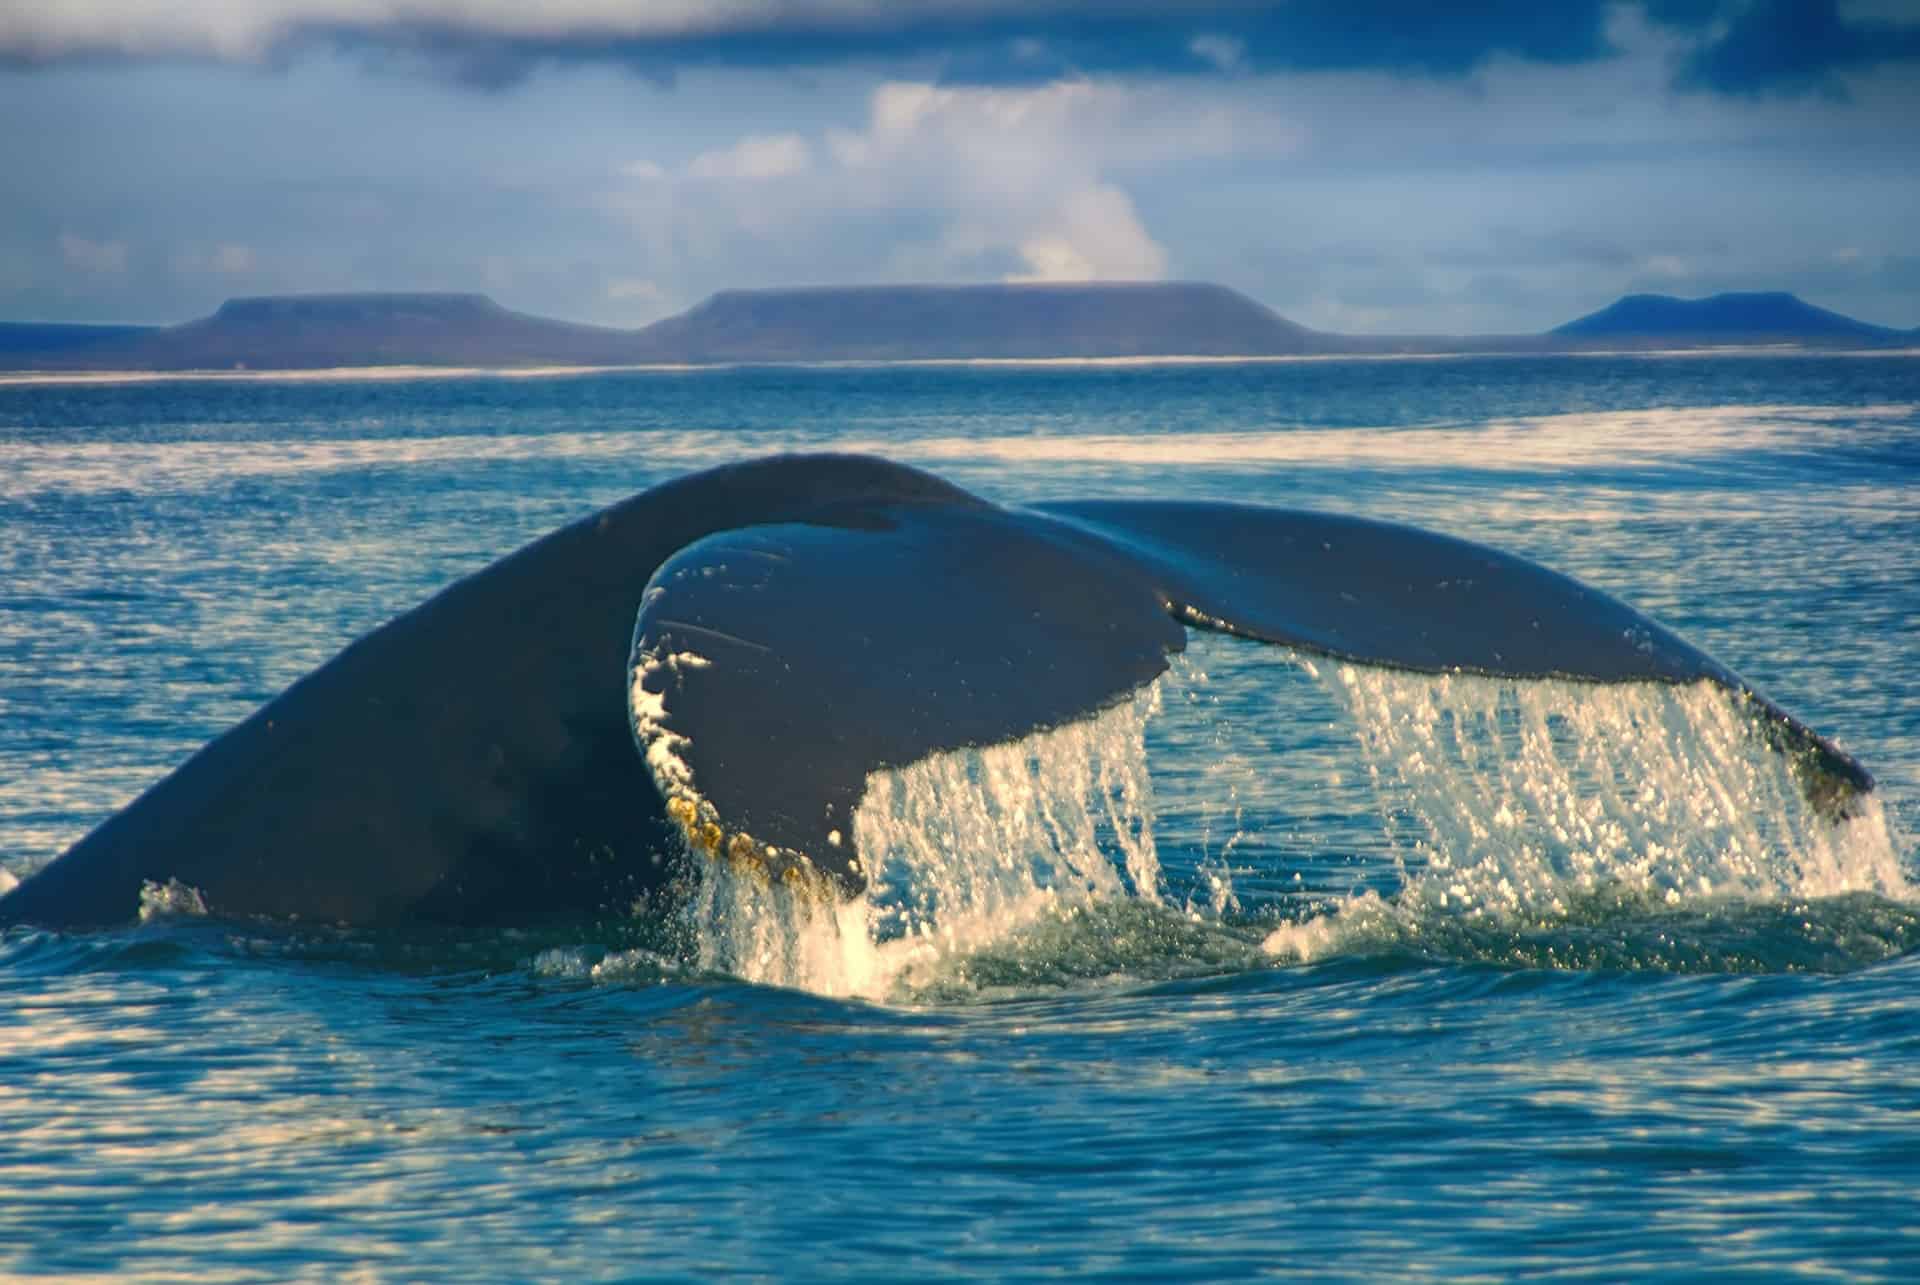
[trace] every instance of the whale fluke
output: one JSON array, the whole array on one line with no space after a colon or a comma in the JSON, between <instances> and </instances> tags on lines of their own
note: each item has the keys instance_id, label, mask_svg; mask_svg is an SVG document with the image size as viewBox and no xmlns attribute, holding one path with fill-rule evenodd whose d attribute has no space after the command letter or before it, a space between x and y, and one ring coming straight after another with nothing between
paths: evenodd
<instances>
[{"instance_id":1,"label":"whale fluke","mask_svg":"<svg viewBox=\"0 0 1920 1285\"><path fill-rule=\"evenodd\" d=\"M641 748L668 807L698 846L797 875L811 866L856 892L865 881L854 846L853 816L869 773L960 747L1000 743L1077 719L1127 696L1165 672L1168 654L1185 646L1185 632L1131 560L1114 557L1044 518L990 506L902 505L879 511L872 526L834 528L794 524L758 526L709 537L677 553L656 573L641 603L635 637L632 701Z\"/></svg>"},{"instance_id":2,"label":"whale fluke","mask_svg":"<svg viewBox=\"0 0 1920 1285\"><path fill-rule=\"evenodd\" d=\"M1138 558L1188 624L1369 665L1431 673L1464 672L1521 680L1555 678L1598 683L1711 681L1745 703L1770 746L1789 758L1796 780L1815 809L1835 821L1851 814L1855 798L1874 789L1874 777L1855 759L1762 694L1729 668L1641 612L1596 588L1511 553L1413 527L1347 515L1208 502L1080 501L1039 505Z\"/></svg>"},{"instance_id":3,"label":"whale fluke","mask_svg":"<svg viewBox=\"0 0 1920 1285\"><path fill-rule=\"evenodd\" d=\"M0 900L0 924L93 925L133 918L145 883L192 886L214 914L359 924L430 921L481 923L621 911L662 882L681 842L780 876L856 891L866 882L851 823L867 774L961 746L1001 743L1098 712L1155 679L1195 626L1386 668L1603 682L1716 683L1746 700L1767 743L1788 756L1805 793L1826 816L1843 817L1874 781L1857 762L1671 631L1600 591L1510 554L1410 527L1346 516L1204 502L1073 501L1025 509L996 506L925 473L874 458L786 456L721 467L668 482L534 542L370 633L200 752Z\"/></svg>"}]
</instances>

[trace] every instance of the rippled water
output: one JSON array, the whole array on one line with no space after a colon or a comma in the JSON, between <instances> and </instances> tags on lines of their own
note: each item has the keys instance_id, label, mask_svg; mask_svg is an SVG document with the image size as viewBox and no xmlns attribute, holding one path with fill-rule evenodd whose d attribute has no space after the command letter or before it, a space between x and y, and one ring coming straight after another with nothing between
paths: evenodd
<instances>
[{"instance_id":1,"label":"rippled water","mask_svg":"<svg viewBox=\"0 0 1920 1285\"><path fill-rule=\"evenodd\" d=\"M645 919L540 934L366 935L214 921L176 894L116 933L0 935L0 1275L258 1277L1114 1275L1833 1274L1904 1281L1920 1270L1920 849L1920 359L1749 357L1338 362L1112 369L754 370L527 379L0 387L0 869L24 874L193 749L359 633L535 534L686 469L777 449L865 449L916 462L1003 502L1089 494L1223 498L1368 512L1499 544L1584 578L1661 617L1850 749L1881 778L1875 804L1839 830L1807 812L1787 776L1713 692L1441 680L1355 669L1218 637L1200 638L1157 688L1089 724L876 776L858 818L862 851L887 854L869 902L830 911L713 877Z\"/></svg>"}]
</instances>

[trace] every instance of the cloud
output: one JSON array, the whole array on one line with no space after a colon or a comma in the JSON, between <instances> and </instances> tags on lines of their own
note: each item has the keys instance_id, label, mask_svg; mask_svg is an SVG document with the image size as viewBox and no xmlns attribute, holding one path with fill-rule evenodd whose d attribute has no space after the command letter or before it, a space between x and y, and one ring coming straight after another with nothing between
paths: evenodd
<instances>
[{"instance_id":1,"label":"cloud","mask_svg":"<svg viewBox=\"0 0 1920 1285\"><path fill-rule=\"evenodd\" d=\"M757 180L789 176L804 171L811 163L811 149L804 138L796 134L750 136L729 147L706 152L695 157L689 166L689 173L698 178Z\"/></svg>"},{"instance_id":2,"label":"cloud","mask_svg":"<svg viewBox=\"0 0 1920 1285\"><path fill-rule=\"evenodd\" d=\"M147 0L0 0L0 52L27 63L102 56L268 62L317 46L355 47L437 63L472 84L499 88L550 62L609 62L663 80L688 67L812 67L856 63L934 74L952 83L1032 84L1071 74L1215 74L1244 67L1255 71L1377 69L1456 77L1499 55L1563 64L1605 56L1604 0L1482 0L1466 6L1436 6L1428 0L1193 0L1172 6L1141 0L681 0L635 3L621 0L335 0L180 0L160 6Z\"/></svg>"},{"instance_id":3,"label":"cloud","mask_svg":"<svg viewBox=\"0 0 1920 1285\"><path fill-rule=\"evenodd\" d=\"M1007 274L1008 281L1041 282L1160 279L1166 272L1166 252L1147 233L1126 193L1109 186L1081 188L1065 195L1050 213L1050 230L1021 241L1017 248L1027 271Z\"/></svg>"},{"instance_id":4,"label":"cloud","mask_svg":"<svg viewBox=\"0 0 1920 1285\"><path fill-rule=\"evenodd\" d=\"M215 247L211 257L211 267L218 273L230 275L242 275L252 272L255 266L255 254L249 246L234 244L224 244Z\"/></svg>"},{"instance_id":5,"label":"cloud","mask_svg":"<svg viewBox=\"0 0 1920 1285\"><path fill-rule=\"evenodd\" d=\"M795 76L754 67L692 71L666 93L610 64L544 70L507 95L464 93L399 51L373 75L366 48L324 50L256 67L165 63L0 69L0 120L35 121L33 130L0 130L0 171L12 179L0 224L0 316L173 321L207 312L229 294L322 289L484 289L520 309L626 325L731 286L1159 275L1225 281L1309 325L1434 330L1536 330L1602 305L1626 288L1674 289L1655 261L1678 260L1689 291L1786 286L1843 311L1913 326L1912 299L1880 265L1916 261L1916 185L1910 159L1920 82L1893 63L1838 72L1848 94L1674 92L1674 74L1760 11L1744 0L1628 2L1608 10L1602 58L1574 65L1496 54L1464 78L1404 75L1390 50L1371 53L1384 67L1273 76L1248 7L1166 4L1164 15L1094 3L1080 37L1108 40L1128 22L1160 21L1156 58L1180 75L1084 73L1049 0L1023 6L909 7L898 20L925 49L927 23L1035 22L991 57L1021 72L971 84L939 53L907 65L860 62ZM771 0L734 0L736 42L799 11ZM1842 27L1899 23L1911 3L1842 1ZM244 277L214 270L220 245L249 248L255 265ZM845 30L879 31L880 19L844 0ZM529 21L573 21L579 13L520 3ZM491 0L465 0L471 23L494 22ZM260 0L241 15L291 11L296 0ZM73 0L26 15L52 21L85 4ZM1 32L25 7L0 0ZM411 14L438 12L439 0L407 0ZM170 0L169 13L193 15L195 0ZM1379 40L1426 39L1414 26Z\"/></svg>"},{"instance_id":6,"label":"cloud","mask_svg":"<svg viewBox=\"0 0 1920 1285\"><path fill-rule=\"evenodd\" d=\"M93 241L69 232L62 232L56 240L62 259L69 268L91 274L116 274L124 272L127 266L128 254L126 243L119 241Z\"/></svg>"},{"instance_id":7,"label":"cloud","mask_svg":"<svg viewBox=\"0 0 1920 1285\"><path fill-rule=\"evenodd\" d=\"M1859 12L1843 15L1838 0L1652 0L1648 15L1676 27L1705 29L1710 35L1685 58L1676 80L1681 88L1731 95L1816 94L1839 98L1847 95L1843 73L1864 71L1887 63L1920 61L1920 12L1909 6L1904 12L1905 21L1896 20L1891 5L1882 12L1871 6L1853 6Z\"/></svg>"},{"instance_id":8,"label":"cloud","mask_svg":"<svg viewBox=\"0 0 1920 1285\"><path fill-rule=\"evenodd\" d=\"M624 277L611 279L605 285L604 294L607 299L624 302L637 302L656 306L664 302L666 296L658 284L651 279Z\"/></svg>"},{"instance_id":9,"label":"cloud","mask_svg":"<svg viewBox=\"0 0 1920 1285\"><path fill-rule=\"evenodd\" d=\"M976 85L1032 85L1074 76L1193 77L1300 72L1378 71L1403 76L1458 79L1503 59L1555 67L1616 57L1608 26L1626 12L1682 34L1690 47L1675 72L1680 87L1721 94L1844 92L1841 74L1920 57L1920 29L1906 0L1713 0L1483 0L1446 6L1426 0L1193 0L1171 5L1139 0L703 0L263 0L0 0L0 61L30 66L74 59L204 59L276 65L317 49L348 49L390 72L425 69L473 87L497 90L520 83L540 67L573 64L608 64L663 83L689 68L784 69L861 65L880 74Z\"/></svg>"},{"instance_id":10,"label":"cloud","mask_svg":"<svg viewBox=\"0 0 1920 1285\"><path fill-rule=\"evenodd\" d=\"M829 132L827 146L842 172L835 182L856 199L885 202L903 193L938 216L939 234L905 249L899 266L942 277L996 275L1015 280L1153 279L1166 274L1167 253L1149 232L1116 173L1238 152L1287 150L1298 142L1285 123L1268 115L1120 85L1076 81L1037 87L955 87L908 81L883 85L873 93L865 129Z\"/></svg>"},{"instance_id":11,"label":"cloud","mask_svg":"<svg viewBox=\"0 0 1920 1285\"><path fill-rule=\"evenodd\" d=\"M1222 71L1232 71L1242 68L1245 63L1246 47L1243 41L1234 37L1208 33L1204 33L1191 38L1188 47L1194 54L1211 62Z\"/></svg>"},{"instance_id":12,"label":"cloud","mask_svg":"<svg viewBox=\"0 0 1920 1285\"><path fill-rule=\"evenodd\" d=\"M897 80L872 89L859 124L814 132L748 136L677 166L608 166L625 174L605 205L628 221L645 272L667 296L685 299L717 284L794 285L827 282L1156 279L1167 275L1170 257L1128 190L1141 177L1173 167L1283 154L1299 145L1298 130L1253 96L1199 95L1153 86L1077 81L1038 86L957 86Z\"/></svg>"}]
</instances>

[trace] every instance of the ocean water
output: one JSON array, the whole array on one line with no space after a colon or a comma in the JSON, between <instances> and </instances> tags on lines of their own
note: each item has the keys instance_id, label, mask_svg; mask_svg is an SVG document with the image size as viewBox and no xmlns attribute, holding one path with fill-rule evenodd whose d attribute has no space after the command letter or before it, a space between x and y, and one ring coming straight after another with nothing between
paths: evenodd
<instances>
[{"instance_id":1,"label":"ocean water","mask_svg":"<svg viewBox=\"0 0 1920 1285\"><path fill-rule=\"evenodd\" d=\"M165 893L117 932L0 934L0 1277L301 1278L1117 1277L1920 1277L1920 357L1738 355L1062 367L755 369L546 377L0 385L0 882L30 872L195 748L360 633L539 533L685 470L783 449L857 449L919 464L1002 502L1099 495L1217 498L1370 513L1501 545L1594 583L1664 620L1861 758L1881 781L1872 806L1841 828L1808 813L1781 769L1712 692L1410 677L1204 636L1155 688L1087 723L875 777L858 820L862 850L887 854L870 899L829 913L711 873L641 921L530 934L377 935L220 921Z\"/></svg>"}]
</instances>

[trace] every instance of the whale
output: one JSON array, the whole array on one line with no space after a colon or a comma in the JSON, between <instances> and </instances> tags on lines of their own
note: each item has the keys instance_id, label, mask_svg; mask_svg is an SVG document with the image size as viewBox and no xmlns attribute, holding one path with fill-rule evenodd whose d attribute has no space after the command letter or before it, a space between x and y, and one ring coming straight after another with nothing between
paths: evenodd
<instances>
[{"instance_id":1,"label":"whale","mask_svg":"<svg viewBox=\"0 0 1920 1285\"><path fill-rule=\"evenodd\" d=\"M812 454L751 459L672 479L537 539L365 635L196 753L0 898L0 923L78 930L134 920L149 889L188 888L212 916L366 927L400 924L509 925L549 918L630 914L697 858L725 862L828 899L860 896L870 875L852 824L869 775L958 748L1002 744L1097 714L1157 680L1196 629L1389 670L1596 683L1713 684L1731 694L1759 739L1781 755L1812 808L1838 824L1875 788L1868 769L1710 656L1621 600L1520 556L1450 535L1352 514L1185 500L1073 499L1014 507L993 503L922 470L864 455Z\"/></svg>"}]
</instances>

